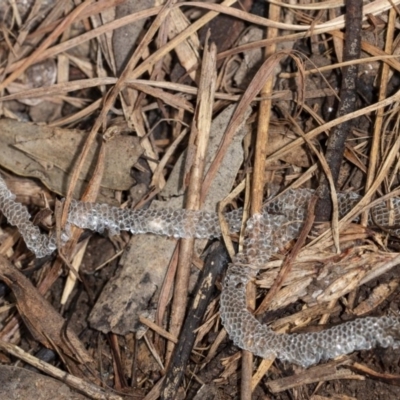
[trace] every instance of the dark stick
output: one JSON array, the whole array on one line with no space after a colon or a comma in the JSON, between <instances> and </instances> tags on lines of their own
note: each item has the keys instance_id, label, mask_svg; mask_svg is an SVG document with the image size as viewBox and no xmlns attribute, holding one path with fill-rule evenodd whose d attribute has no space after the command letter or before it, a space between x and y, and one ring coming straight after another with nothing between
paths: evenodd
<instances>
[{"instance_id":1,"label":"dark stick","mask_svg":"<svg viewBox=\"0 0 400 400\"><path fill-rule=\"evenodd\" d=\"M171 400L176 398L178 389L183 377L192 350L196 335L195 331L200 326L205 312L215 288L215 283L216 279L228 262L228 256L224 245L218 244L211 252L206 259L197 290L188 313L181 332L178 343L175 347L171 361L168 367L160 397L163 400Z\"/></svg>"},{"instance_id":2,"label":"dark stick","mask_svg":"<svg viewBox=\"0 0 400 400\"><path fill-rule=\"evenodd\" d=\"M345 18L346 24L345 45L343 57L343 61L352 61L360 58L361 46L362 12L363 5L362 0L346 0L346 14ZM340 168L343 158L345 147L345 142L355 122L351 120L338 125L332 132L328 139L325 157L331 172L334 184L336 185L338 180ZM357 85L358 65L351 65L342 68L342 80L340 94L340 104L336 116L337 118L355 111L357 95L356 90ZM322 173L318 190L319 200L316 206L316 221L330 221L332 210L332 204L330 194L329 184L325 174Z\"/></svg>"}]
</instances>

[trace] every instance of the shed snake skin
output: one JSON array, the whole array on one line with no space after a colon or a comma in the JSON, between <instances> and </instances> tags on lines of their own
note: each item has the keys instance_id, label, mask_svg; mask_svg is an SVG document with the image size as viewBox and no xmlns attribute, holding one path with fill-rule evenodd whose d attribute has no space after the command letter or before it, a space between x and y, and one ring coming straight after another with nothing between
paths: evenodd
<instances>
[{"instance_id":1,"label":"shed snake skin","mask_svg":"<svg viewBox=\"0 0 400 400\"><path fill-rule=\"evenodd\" d=\"M222 322L230 337L237 346L264 358L275 357L307 367L316 363L358 350L369 349L379 345L383 347L398 347L400 343L400 317L386 316L357 319L317 333L291 334L277 334L267 326L260 323L248 310L246 304L246 284L256 276L259 269L288 242L298 235L305 217L307 204L314 191L307 189L291 190L264 206L263 213L253 216L247 223L243 251L234 258L228 268L221 296L220 309ZM149 233L180 238L215 238L221 235L220 227L217 214L203 211L173 210L169 209L133 211L121 209L103 204L87 203L73 201L68 214L68 223L84 229L89 229L101 233L107 229L112 236L122 231L129 231L133 234ZM8 189L5 182L0 175L0 209L10 224L16 226L24 239L27 246L38 258L50 254L57 248L55 237L42 234L37 226L33 225L26 207L15 201L15 197ZM390 222L400 226L400 198L394 198L393 203L393 210L389 211L385 202L380 203L371 210L375 222L382 226L388 226ZM340 215L345 215L359 200L358 194L350 193L338 195ZM241 210L236 210L225 215L231 232L237 232L241 225Z\"/></svg>"}]
</instances>

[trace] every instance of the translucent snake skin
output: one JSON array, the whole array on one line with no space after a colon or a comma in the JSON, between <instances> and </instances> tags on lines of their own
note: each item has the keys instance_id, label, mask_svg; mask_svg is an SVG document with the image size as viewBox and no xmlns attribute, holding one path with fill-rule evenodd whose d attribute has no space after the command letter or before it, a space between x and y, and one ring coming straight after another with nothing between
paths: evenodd
<instances>
[{"instance_id":1,"label":"translucent snake skin","mask_svg":"<svg viewBox=\"0 0 400 400\"><path fill-rule=\"evenodd\" d=\"M277 334L268 327L259 323L246 308L246 284L256 276L259 268L287 243L298 235L305 217L306 206L313 192L307 188L288 191L265 206L262 214L253 216L247 223L243 252L238 254L229 266L223 286L220 310L223 323L230 336L236 345L264 358L276 356L281 359L307 367L321 361L358 350L369 349L378 345L385 347L400 345L400 317L369 317L345 323L318 333L294 334ZM133 234L150 233L181 238L215 238L221 235L217 214L203 211L174 210L168 209L134 211L121 209L103 204L96 204L73 201L69 211L68 223L84 229L90 229L101 233L106 229L112 234L117 234L122 230L129 231ZM17 226L29 249L39 257L51 254L56 248L56 243L53 237L41 234L39 228L33 225L26 207L14 200L14 196L8 189L3 179L0 176L0 209L11 224ZM372 209L373 220L381 226L400 225L400 199L393 199L391 212L384 201ZM359 198L355 193L338 195L340 214L345 215L357 202ZM241 224L241 210L225 214L232 233L238 231Z\"/></svg>"}]
</instances>

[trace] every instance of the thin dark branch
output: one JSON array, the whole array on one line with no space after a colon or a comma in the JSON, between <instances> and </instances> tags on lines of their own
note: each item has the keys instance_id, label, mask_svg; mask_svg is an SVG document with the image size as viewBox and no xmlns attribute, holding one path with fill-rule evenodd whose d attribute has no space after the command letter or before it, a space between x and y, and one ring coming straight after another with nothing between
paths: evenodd
<instances>
[{"instance_id":1,"label":"thin dark branch","mask_svg":"<svg viewBox=\"0 0 400 400\"><path fill-rule=\"evenodd\" d=\"M345 45L343 57L343 61L352 61L360 58L361 46L362 14L362 9L363 5L362 0L346 0L346 26ZM345 147L345 142L351 131L355 121L351 120L338 125L332 132L327 141L326 160L330 168L333 180L336 186L338 180L340 168L343 158ZM337 118L355 111L357 95L356 90L357 85L358 65L351 65L342 68L342 79L340 95L340 104L336 116ZM316 206L316 221L326 221L330 220L332 211L332 204L330 196L329 183L324 173L321 177L318 192L320 199Z\"/></svg>"},{"instance_id":2,"label":"thin dark branch","mask_svg":"<svg viewBox=\"0 0 400 400\"><path fill-rule=\"evenodd\" d=\"M228 255L224 246L220 244L208 255L201 276L198 287L180 335L178 344L175 346L172 358L167 371L160 397L162 400L175 399L177 395L177 391L182 380L194 343L196 336L196 330L200 325L211 297L214 292L216 279L228 262Z\"/></svg>"}]
</instances>

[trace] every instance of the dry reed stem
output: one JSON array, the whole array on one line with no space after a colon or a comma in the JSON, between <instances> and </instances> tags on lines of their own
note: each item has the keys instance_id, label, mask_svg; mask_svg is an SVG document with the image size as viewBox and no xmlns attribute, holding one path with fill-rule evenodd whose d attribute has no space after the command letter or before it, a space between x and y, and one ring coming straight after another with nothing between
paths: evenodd
<instances>
[{"instance_id":1,"label":"dry reed stem","mask_svg":"<svg viewBox=\"0 0 400 400\"><path fill-rule=\"evenodd\" d=\"M258 114L257 133L255 143L255 150L252 179L251 192L251 205L250 212L251 216L262 213L264 195L265 173L267 149L269 138L269 129L272 107L272 101L268 99L260 102L259 107ZM252 395L252 391L256 385L256 382L252 372L253 368L253 355L247 351L242 351L242 366L241 375L242 379L241 390L241 398L251 400ZM261 89L261 96L271 96L276 76L272 72L268 77ZM248 287L247 300L247 304L250 309L254 310L256 306L255 302L256 292L256 288L253 282L249 282ZM268 16L270 20L279 20L281 7L270 4ZM272 43L264 50L264 58L267 59L276 53L276 44ZM273 39L278 36L278 29L271 27L266 30L266 38ZM263 368L272 364L273 360L272 358L269 363L264 363Z\"/></svg>"},{"instance_id":2,"label":"dry reed stem","mask_svg":"<svg viewBox=\"0 0 400 400\"><path fill-rule=\"evenodd\" d=\"M377 61L383 61L389 59L395 59L400 57L400 55L392 55L386 54L388 55L374 56L361 58L361 59L344 62L333 63L333 64L310 69L304 71L304 75L307 76L314 74L330 71L336 69L343 68L341 67L357 64L362 64L371 63ZM290 79L298 76L300 74L297 72L283 72L279 74L280 78Z\"/></svg>"},{"instance_id":3,"label":"dry reed stem","mask_svg":"<svg viewBox=\"0 0 400 400\"><path fill-rule=\"evenodd\" d=\"M381 108L377 110L372 141L371 150L369 156L368 171L366 179L365 189L367 190L371 187L372 183L375 178L376 171L379 160L379 148L381 140L384 113L384 109ZM392 54L392 49L394 37L395 21L397 14L396 10L392 8L389 13L389 18L387 27L385 49L385 53ZM381 71L379 91L378 100L383 100L386 96L388 80L390 69L388 64L384 63ZM366 226L369 214L368 211L362 214L361 219L361 223Z\"/></svg>"},{"instance_id":4,"label":"dry reed stem","mask_svg":"<svg viewBox=\"0 0 400 400\"><path fill-rule=\"evenodd\" d=\"M191 130L189 141L188 155L186 161L186 172L187 176L184 176L184 184L187 184L187 179L189 179L187 190L186 208L190 210L200 210L202 202L200 197L202 185L208 144L212 119L212 114L214 102L214 96L216 85L216 47L213 43L208 48L206 43L204 51L202 68L200 77L199 90L196 111ZM179 258L174 290L170 326L171 335L178 336L183 322L187 305L188 295L188 283L190 275L190 268L193 252L193 248L195 239L191 238L181 240ZM169 346L166 359L169 360L172 353L172 346Z\"/></svg>"},{"instance_id":5,"label":"dry reed stem","mask_svg":"<svg viewBox=\"0 0 400 400\"><path fill-rule=\"evenodd\" d=\"M330 9L344 6L345 2L344 0L331 0L323 1L318 3L302 4L298 4L286 3L275 0L268 0L269 3L278 5L282 7L287 8L302 10L319 10Z\"/></svg>"}]
</instances>

